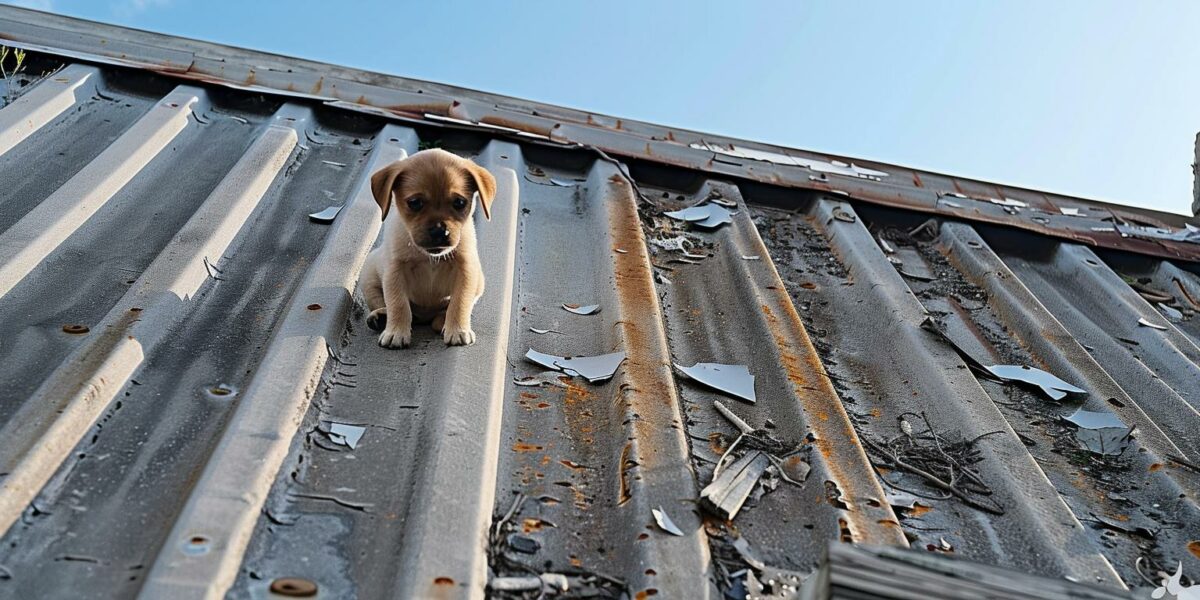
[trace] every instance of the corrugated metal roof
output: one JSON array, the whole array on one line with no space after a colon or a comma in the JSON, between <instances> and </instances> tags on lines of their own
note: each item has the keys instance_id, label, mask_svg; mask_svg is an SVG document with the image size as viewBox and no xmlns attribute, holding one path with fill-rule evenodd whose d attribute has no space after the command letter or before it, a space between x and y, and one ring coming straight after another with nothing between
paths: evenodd
<instances>
[{"instance_id":1,"label":"corrugated metal roof","mask_svg":"<svg viewBox=\"0 0 1200 600\"><path fill-rule=\"evenodd\" d=\"M1139 225L1180 226L1171 216L678 131L334 67L311 94L287 90L322 65L0 7L0 37L38 49L37 69L68 63L0 110L0 428L0 520L5 528L0 595L8 597L262 597L316 583L321 597L480 597L490 575L571 574L572 594L716 598L747 563L808 574L833 540L923 549L1026 572L1121 589L1176 566L1200 578L1200 336L1198 271L1194 244ZM410 350L381 350L366 325L355 282L381 225L366 179L379 166L432 145L473 158L495 173L500 188L491 220L478 229L488 291L475 310L476 345L454 349L422 331ZM714 399L759 431L749 445L781 442L795 451L778 461L775 487L725 523L698 508L699 493L740 433ZM522 358L529 348L562 357L626 353L613 379L592 385L577 377L535 388L515 384L546 370ZM971 369L963 353L981 362L1041 368L1087 391L1055 402L1031 388L996 382ZM702 387L673 368L696 363L745 364L756 379L753 405ZM1113 415L1134 437L1098 437L1126 448L1116 455L1090 451L1068 418L1079 409ZM960 461L953 498L900 465L917 449ZM732 222L708 232L662 214L708 201L732 206ZM378 111L385 98L434 97L429 107ZM672 536L655 523L653 509L662 509L684 534ZM333 224L313 222L307 214L345 204ZM571 315L563 303L600 304L598 315ZM494 110L529 117L498 130ZM338 434L334 424L364 427L357 441ZM248 69L253 90L228 85ZM557 123L540 134L527 128L539 119Z\"/></svg>"}]
</instances>

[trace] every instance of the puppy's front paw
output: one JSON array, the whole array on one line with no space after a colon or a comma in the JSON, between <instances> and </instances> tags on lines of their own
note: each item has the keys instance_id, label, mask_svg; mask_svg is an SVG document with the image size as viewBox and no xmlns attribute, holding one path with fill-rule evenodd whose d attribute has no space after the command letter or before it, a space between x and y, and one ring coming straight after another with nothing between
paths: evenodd
<instances>
[{"instance_id":1,"label":"puppy's front paw","mask_svg":"<svg viewBox=\"0 0 1200 600\"><path fill-rule=\"evenodd\" d=\"M453 346L472 345L475 341L475 333L469 327L464 329L458 329L446 328L443 333L444 342L448 345Z\"/></svg>"},{"instance_id":2,"label":"puppy's front paw","mask_svg":"<svg viewBox=\"0 0 1200 600\"><path fill-rule=\"evenodd\" d=\"M371 312L366 319L366 325L370 330L382 332L386 327L387 319L386 308L380 308Z\"/></svg>"},{"instance_id":3,"label":"puppy's front paw","mask_svg":"<svg viewBox=\"0 0 1200 600\"><path fill-rule=\"evenodd\" d=\"M379 346L386 348L407 348L411 342L411 330L402 331L397 328L395 329L385 329L379 337Z\"/></svg>"}]
</instances>

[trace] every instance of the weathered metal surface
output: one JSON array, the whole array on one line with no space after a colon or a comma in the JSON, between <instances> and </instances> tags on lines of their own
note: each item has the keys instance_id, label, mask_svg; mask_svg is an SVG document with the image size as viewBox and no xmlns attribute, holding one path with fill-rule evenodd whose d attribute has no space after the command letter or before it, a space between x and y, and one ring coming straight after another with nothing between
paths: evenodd
<instances>
[{"instance_id":1,"label":"weathered metal surface","mask_svg":"<svg viewBox=\"0 0 1200 600\"><path fill-rule=\"evenodd\" d=\"M297 586L323 597L514 597L511 587L569 585L569 593L616 597L715 597L739 589L741 568L802 578L818 565L830 540L949 554L1000 567L1120 589L1145 586L1158 569L1200 574L1200 318L1200 281L1195 263L1157 258L1191 251L1180 243L1098 236L1089 226L1119 208L868 163L732 141L341 68L307 81L321 65L53 17L0 6L0 36L60 43L59 57L87 49L99 31L124 34L110 58L149 72L70 66L0 111L0 125L17 123L0 166L0 275L8 273L0 302L0 457L4 459L0 597L260 597ZM380 162L433 145L476 159L498 176L501 191L491 221L479 223L487 290L475 312L476 345L452 349L423 329L410 350L379 349L354 292L362 256L376 242L379 215L363 183ZM717 464L746 429L789 453L771 468L797 479L754 488L732 521L722 521L698 500ZM967 447L959 497L882 457L879 450L932 444L925 420L947 456ZM1087 391L1058 400L972 371L964 355L983 363L1039 368ZM566 358L625 353L612 379L552 378L524 357L529 349ZM683 377L672 365L743 365L754 378L754 404ZM1118 455L1095 453L1071 419L1080 409L1134 430ZM731 211L730 222L702 228L663 215L707 201ZM227 83L251 55L258 61L247 86L280 96L179 85L182 79ZM634 181L605 151L632 159ZM345 205L329 224L308 215ZM1155 216L1131 211L1123 218L1158 226ZM572 314L563 304L600 305L589 314ZM375 117L361 107L400 99ZM945 338L922 327L932 317Z\"/></svg>"},{"instance_id":2,"label":"weathered metal surface","mask_svg":"<svg viewBox=\"0 0 1200 600\"><path fill-rule=\"evenodd\" d=\"M438 84L117 27L11 7L0 7L0 41L37 50L53 48L59 54L94 61L138 67L198 81L321 100L343 108L413 120L433 120L454 125L485 127L498 134L539 137L559 143L590 146L628 158L700 170L722 176L846 195L858 200L987 223L1000 224L1101 247L1121 249L1167 258L1200 260L1200 244L1126 237L1112 228L1113 222L1181 227L1183 216L966 179L890 165L773 146L692 131L664 127ZM1080 208L1082 216L1063 216L1059 207ZM1019 202L1022 208L999 205L990 201Z\"/></svg>"}]
</instances>

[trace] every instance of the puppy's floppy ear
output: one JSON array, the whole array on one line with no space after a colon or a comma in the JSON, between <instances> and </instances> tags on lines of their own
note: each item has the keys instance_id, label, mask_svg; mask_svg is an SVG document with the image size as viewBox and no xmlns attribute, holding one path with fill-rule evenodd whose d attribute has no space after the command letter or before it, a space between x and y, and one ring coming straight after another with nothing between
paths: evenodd
<instances>
[{"instance_id":1,"label":"puppy's floppy ear","mask_svg":"<svg viewBox=\"0 0 1200 600\"><path fill-rule=\"evenodd\" d=\"M485 218L490 220L490 208L496 194L496 181L492 174L482 167L470 161L466 161L465 166L468 174L474 182L483 210Z\"/></svg>"},{"instance_id":2,"label":"puppy's floppy ear","mask_svg":"<svg viewBox=\"0 0 1200 600\"><path fill-rule=\"evenodd\" d=\"M394 188L405 167L403 161L397 161L377 171L371 178L371 187L374 198L382 210L381 220L386 219L390 206Z\"/></svg>"}]
</instances>

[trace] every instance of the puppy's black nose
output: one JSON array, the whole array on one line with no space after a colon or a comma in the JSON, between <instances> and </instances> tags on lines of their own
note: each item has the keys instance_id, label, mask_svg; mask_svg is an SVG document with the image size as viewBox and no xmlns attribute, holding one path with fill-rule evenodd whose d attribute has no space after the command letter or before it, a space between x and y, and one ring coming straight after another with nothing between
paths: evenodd
<instances>
[{"instance_id":1,"label":"puppy's black nose","mask_svg":"<svg viewBox=\"0 0 1200 600\"><path fill-rule=\"evenodd\" d=\"M438 223L428 228L427 232L431 242L436 243L449 243L449 232L445 223Z\"/></svg>"}]
</instances>

